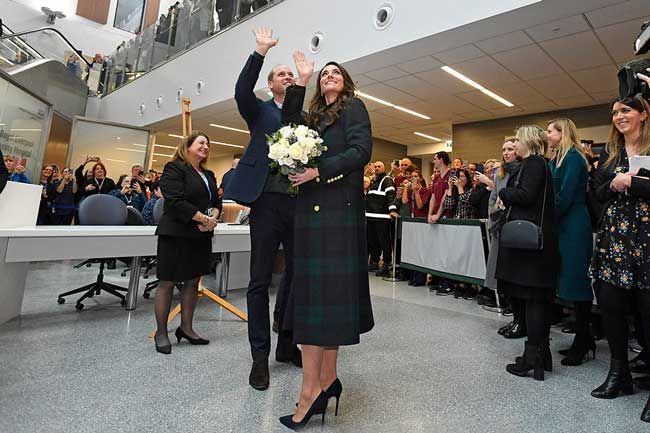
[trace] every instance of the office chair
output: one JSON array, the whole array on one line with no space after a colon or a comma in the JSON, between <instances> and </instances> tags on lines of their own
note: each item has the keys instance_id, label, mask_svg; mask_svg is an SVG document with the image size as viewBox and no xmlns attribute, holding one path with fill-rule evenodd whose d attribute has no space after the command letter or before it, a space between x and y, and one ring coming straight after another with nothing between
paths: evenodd
<instances>
[{"instance_id":1,"label":"office chair","mask_svg":"<svg viewBox=\"0 0 650 433\"><path fill-rule=\"evenodd\" d=\"M80 204L78 212L78 225L105 226L124 225L127 221L129 213L125 204L116 197L106 194L97 194L84 199ZM126 288L109 283L103 282L104 275L103 273L105 264L112 258L94 259L99 262L100 266L96 281L92 283L76 289L58 295L57 301L60 305L66 302L65 297L79 293L84 293L76 302L75 308L81 311L84 307L83 300L98 295L103 291L107 292L119 298L122 305L126 304L125 296L118 292L127 292Z\"/></svg>"}]
</instances>

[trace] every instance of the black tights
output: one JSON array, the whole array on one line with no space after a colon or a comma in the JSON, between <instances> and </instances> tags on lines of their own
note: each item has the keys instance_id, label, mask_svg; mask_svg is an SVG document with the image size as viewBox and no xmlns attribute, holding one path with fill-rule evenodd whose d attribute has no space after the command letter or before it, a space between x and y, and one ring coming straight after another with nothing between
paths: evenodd
<instances>
[{"instance_id":1,"label":"black tights","mask_svg":"<svg viewBox=\"0 0 650 433\"><path fill-rule=\"evenodd\" d=\"M167 323L171 305L173 289L176 283L172 281L159 281L156 291L155 302L155 314L157 325L156 335L167 335ZM199 277L191 280L185 281L181 294L181 327L185 333L192 335L193 331L192 324L194 312L197 302Z\"/></svg>"},{"instance_id":2,"label":"black tights","mask_svg":"<svg viewBox=\"0 0 650 433\"><path fill-rule=\"evenodd\" d=\"M591 338L590 333L591 311L592 305L592 301L574 301L574 309L576 318L575 325L575 338Z\"/></svg>"},{"instance_id":3,"label":"black tights","mask_svg":"<svg viewBox=\"0 0 650 433\"><path fill-rule=\"evenodd\" d=\"M548 300L524 300L525 308L525 318L528 338L528 342L533 345L547 345L548 343L550 328L550 320L551 302Z\"/></svg>"},{"instance_id":4,"label":"black tights","mask_svg":"<svg viewBox=\"0 0 650 433\"><path fill-rule=\"evenodd\" d=\"M513 314L513 319L514 323L517 323L522 325L526 325L526 315L525 302L522 300L511 296L510 301L511 307Z\"/></svg>"},{"instance_id":5,"label":"black tights","mask_svg":"<svg viewBox=\"0 0 650 433\"><path fill-rule=\"evenodd\" d=\"M607 340L610 348L612 359L622 361L628 361L628 324L625 317L632 312L631 304L636 307L646 340L645 345L647 347L650 330L650 290L636 290L628 291L623 288L601 281L596 281L596 288L597 298L601 313L604 331Z\"/></svg>"}]
</instances>

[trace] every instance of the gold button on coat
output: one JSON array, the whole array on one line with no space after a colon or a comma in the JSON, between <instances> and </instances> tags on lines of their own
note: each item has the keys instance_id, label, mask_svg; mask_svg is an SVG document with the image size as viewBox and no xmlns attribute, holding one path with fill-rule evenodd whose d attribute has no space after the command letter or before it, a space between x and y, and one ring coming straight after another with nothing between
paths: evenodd
<instances>
[{"instance_id":1,"label":"gold button on coat","mask_svg":"<svg viewBox=\"0 0 650 433\"><path fill-rule=\"evenodd\" d=\"M318 205L315 205L313 209L314 209L315 212L319 212L320 208Z\"/></svg>"}]
</instances>

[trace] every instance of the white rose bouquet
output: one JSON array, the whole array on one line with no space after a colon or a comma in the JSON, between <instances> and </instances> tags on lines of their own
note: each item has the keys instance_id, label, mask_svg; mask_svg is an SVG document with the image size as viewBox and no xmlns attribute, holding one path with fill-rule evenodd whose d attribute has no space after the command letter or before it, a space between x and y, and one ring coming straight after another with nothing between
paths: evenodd
<instances>
[{"instance_id":1,"label":"white rose bouquet","mask_svg":"<svg viewBox=\"0 0 650 433\"><path fill-rule=\"evenodd\" d=\"M310 167L314 168L318 166L318 159L327 149L318 133L304 125L292 125L283 127L271 135L267 135L267 143L269 147L269 151L268 156L271 161L270 168L275 171L279 171L283 175L295 174L304 172L306 168ZM297 187L290 186L289 193L293 194L297 194Z\"/></svg>"}]
</instances>

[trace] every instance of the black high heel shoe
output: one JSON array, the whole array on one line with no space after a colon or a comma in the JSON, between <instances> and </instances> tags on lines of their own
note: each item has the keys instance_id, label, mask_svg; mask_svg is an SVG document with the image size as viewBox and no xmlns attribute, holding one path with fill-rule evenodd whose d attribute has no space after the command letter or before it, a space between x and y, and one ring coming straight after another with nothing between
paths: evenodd
<instances>
[{"instance_id":1,"label":"black high heel shoe","mask_svg":"<svg viewBox=\"0 0 650 433\"><path fill-rule=\"evenodd\" d=\"M171 354L171 344L166 334L163 334L159 335L157 333L154 337L155 346L158 353L167 354L165 355ZM159 345L159 340L166 340L166 344L165 345L165 341L161 341Z\"/></svg>"},{"instance_id":2,"label":"black high heel shoe","mask_svg":"<svg viewBox=\"0 0 650 433\"><path fill-rule=\"evenodd\" d=\"M533 345L527 342L526 341L524 355L521 357L517 357L515 364L508 364L505 369L511 374L523 377L527 376L530 371L533 370L533 378L539 381L543 381L545 368L544 356L546 351L544 345Z\"/></svg>"},{"instance_id":3,"label":"black high heel shoe","mask_svg":"<svg viewBox=\"0 0 650 433\"><path fill-rule=\"evenodd\" d=\"M515 324L515 322L513 321L501 327L497 330L498 335L502 335L506 332L510 330Z\"/></svg>"},{"instance_id":4,"label":"black high heel shoe","mask_svg":"<svg viewBox=\"0 0 650 433\"><path fill-rule=\"evenodd\" d=\"M337 416L339 407L339 401L342 391L342 385L339 379L337 377L334 381L324 392L328 400L333 397L336 398L335 416Z\"/></svg>"},{"instance_id":5,"label":"black high heel shoe","mask_svg":"<svg viewBox=\"0 0 650 433\"><path fill-rule=\"evenodd\" d=\"M612 359L610 363L610 369L605 382L591 392L591 395L596 398L605 399L612 399L617 397L620 395L630 395L634 393L633 383L627 360L624 361Z\"/></svg>"},{"instance_id":6,"label":"black high heel shoe","mask_svg":"<svg viewBox=\"0 0 650 433\"><path fill-rule=\"evenodd\" d=\"M323 408L324 405L326 409L322 411L322 422L320 423L324 424L325 412L326 414L327 398L325 392L321 391L319 395L314 401L309 409L301 421L297 422L293 421L293 414L280 417L279 420L283 425L292 430L296 431L300 431L306 427L314 414L318 413L321 414L321 413L317 412L319 408Z\"/></svg>"},{"instance_id":7,"label":"black high heel shoe","mask_svg":"<svg viewBox=\"0 0 650 433\"><path fill-rule=\"evenodd\" d=\"M568 351L565 358L561 360L561 364L567 366L578 366L587 360L589 360L589 352L592 352L592 358L595 359L596 348L596 344L593 339L589 340L584 340L578 341L577 337L574 343Z\"/></svg>"},{"instance_id":8,"label":"black high heel shoe","mask_svg":"<svg viewBox=\"0 0 650 433\"><path fill-rule=\"evenodd\" d=\"M181 328L182 327L178 327L175 332L176 340L177 338L177 343L180 343L181 339L184 338L192 345L205 345L209 344L209 340L204 339L199 337L195 339L188 336Z\"/></svg>"}]
</instances>

